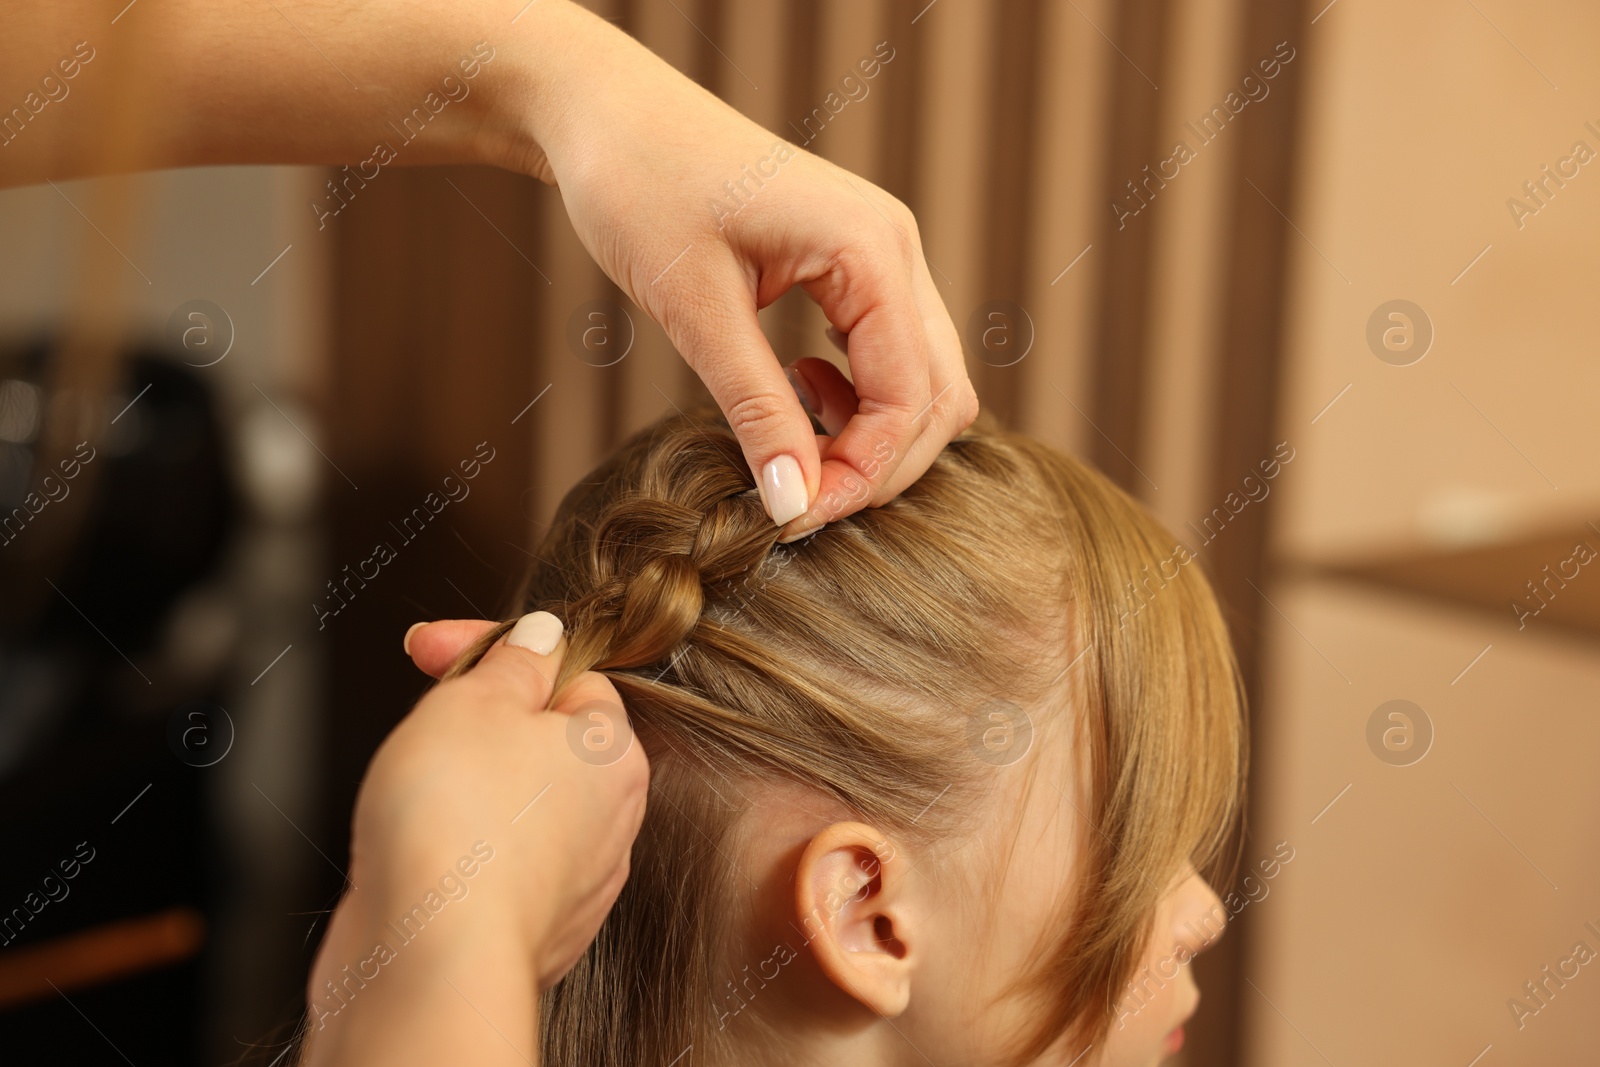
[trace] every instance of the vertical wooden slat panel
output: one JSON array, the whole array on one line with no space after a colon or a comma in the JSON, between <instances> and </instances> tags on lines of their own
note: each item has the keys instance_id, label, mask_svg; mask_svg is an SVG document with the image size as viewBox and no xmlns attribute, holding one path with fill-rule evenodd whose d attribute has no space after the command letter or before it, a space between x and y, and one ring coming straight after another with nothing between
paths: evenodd
<instances>
[{"instance_id":1,"label":"vertical wooden slat panel","mask_svg":"<svg viewBox=\"0 0 1600 1067\"><path fill-rule=\"evenodd\" d=\"M1226 191L1232 199L1219 362L1210 398L1216 432L1208 498L1221 501L1261 459L1271 454L1276 441L1285 338L1284 320L1290 242L1299 240L1286 219L1296 214L1295 173L1304 63L1287 64L1274 83L1272 103L1241 124L1237 172ZM1263 686L1259 636L1269 610L1258 591L1268 583L1268 524L1276 513L1273 507L1248 508L1229 523L1227 534L1205 549L1204 563L1229 618L1250 708L1260 709ZM1197 973L1211 985L1234 994L1212 1012L1199 1035L1204 1038L1204 1066L1238 1063L1245 1017L1262 1006L1243 984L1251 926L1245 922L1199 963ZM1244 0L1239 54L1252 60L1270 54L1280 41L1303 45L1309 13L1299 1ZM1253 714L1249 739L1253 753L1265 752L1263 717Z\"/></svg>"},{"instance_id":2,"label":"vertical wooden slat panel","mask_svg":"<svg viewBox=\"0 0 1600 1067\"><path fill-rule=\"evenodd\" d=\"M738 68L732 77L724 79L722 95L734 108L775 134L773 139L794 140L784 127L786 56L790 45L784 35L787 7L785 0L745 0L726 6L722 46L731 65ZM784 310L780 304L759 311L760 323L770 340L782 329Z\"/></svg>"},{"instance_id":3,"label":"vertical wooden slat panel","mask_svg":"<svg viewBox=\"0 0 1600 1067\"><path fill-rule=\"evenodd\" d=\"M743 80L729 65L726 47L726 23L730 5L723 0L699 0L694 17L695 25L701 30L693 42L693 57L686 72L704 87L726 99L726 89L733 80Z\"/></svg>"},{"instance_id":4,"label":"vertical wooden slat panel","mask_svg":"<svg viewBox=\"0 0 1600 1067\"><path fill-rule=\"evenodd\" d=\"M920 117L922 102L920 91L925 52L912 21L924 5L916 0L889 0L884 12L882 28L883 39L896 49L893 70L879 80L880 105L885 115L878 144L877 172L880 185L907 205L918 216L921 191L917 164L920 156L920 139L923 129Z\"/></svg>"},{"instance_id":5,"label":"vertical wooden slat panel","mask_svg":"<svg viewBox=\"0 0 1600 1067\"><path fill-rule=\"evenodd\" d=\"M918 90L923 101L919 116L920 227L932 277L960 331L983 296L982 216L980 210L984 188L984 129L990 117L989 106L992 19L983 4L940 3L924 9L908 33L914 47L923 49Z\"/></svg>"},{"instance_id":6,"label":"vertical wooden slat panel","mask_svg":"<svg viewBox=\"0 0 1600 1067\"><path fill-rule=\"evenodd\" d=\"M872 55L873 44L883 39L885 4L880 0L823 0L817 7L817 47L807 82L811 93L802 107L788 118L787 133L806 149L835 163L867 182L874 182L878 156L875 149L886 115L876 91L879 82L893 71L893 62L873 80L863 78L856 64ZM843 363L843 357L825 336L829 321L817 305L802 293L789 297L794 302L789 321L791 358L806 356ZM825 124L818 123L818 114L828 117Z\"/></svg>"},{"instance_id":7,"label":"vertical wooden slat panel","mask_svg":"<svg viewBox=\"0 0 1600 1067\"><path fill-rule=\"evenodd\" d=\"M707 396L702 386L661 329L639 310L629 306L636 336L632 351L622 363L599 373L616 380L609 387L621 389L626 425L614 426L611 441L672 409L672 403L686 408ZM721 77L723 62L704 37L717 35L720 26L706 21L704 5L686 0L631 0L627 7L626 28L655 53L679 71L715 91L715 80ZM665 268L678 250L665 252L660 268ZM716 193L707 190L708 201Z\"/></svg>"},{"instance_id":8,"label":"vertical wooden slat panel","mask_svg":"<svg viewBox=\"0 0 1600 1067\"><path fill-rule=\"evenodd\" d=\"M722 45L731 66L738 67L731 78L723 78L723 98L752 120L772 131L774 140L794 141L794 137L784 127L784 116L787 64L790 43L784 35L788 6L785 0L745 0L726 6ZM758 317L769 340L777 337L784 325L784 306L780 303L760 310Z\"/></svg>"},{"instance_id":9,"label":"vertical wooden slat panel","mask_svg":"<svg viewBox=\"0 0 1600 1067\"><path fill-rule=\"evenodd\" d=\"M1164 76L1169 0L1128 0L1116 9L1114 25L1101 27L1115 43L1120 59L1109 67L1111 112L1106 128L1108 135L1103 161L1101 195L1106 206L1095 245L1106 254L1100 265L1096 346L1097 360L1091 415L1096 427L1090 454L1097 466L1126 490L1143 497L1153 491L1153 484L1138 468L1144 421L1144 385L1148 371L1150 268L1154 229L1141 217L1117 219L1112 203L1139 204L1131 184L1144 178L1143 168L1157 158L1158 76Z\"/></svg>"},{"instance_id":10,"label":"vertical wooden slat panel","mask_svg":"<svg viewBox=\"0 0 1600 1067\"><path fill-rule=\"evenodd\" d=\"M1238 55L1240 0L1193 0L1174 9L1174 39L1186 43L1173 51L1164 79L1163 104L1159 120L1163 160L1179 141L1197 150L1201 156L1180 169L1148 214L1154 229L1149 370L1146 401L1150 413L1140 447L1144 468L1160 489L1147 500L1158 517L1176 533L1216 502L1206 499L1213 427L1211 405L1199 402L1216 372L1217 348L1225 275L1217 269L1224 235L1231 224L1229 185L1236 175L1238 140L1225 135L1201 146L1185 124L1205 115L1235 88L1256 57ZM1259 107L1270 108L1282 103L1268 96ZM1259 115L1246 113L1240 119L1252 123Z\"/></svg>"},{"instance_id":11,"label":"vertical wooden slat panel","mask_svg":"<svg viewBox=\"0 0 1600 1067\"><path fill-rule=\"evenodd\" d=\"M1109 100L1108 67L1121 61L1092 27L1109 17L1109 0L1085 0L1076 7L1052 3L1044 4L1039 31L1045 61L1038 67L1036 83L1039 101L1033 135L1038 143L1029 216L1037 230L1029 258L1030 267L1023 305L1034 319L1035 346L1020 366L1027 384L1016 404L1016 427L1068 451L1085 451L1094 432L1072 404L1086 412L1090 406L1092 298L1104 250L1092 248L1105 207L1097 178L1106 141L1104 127Z\"/></svg>"},{"instance_id":12,"label":"vertical wooden slat panel","mask_svg":"<svg viewBox=\"0 0 1600 1067\"><path fill-rule=\"evenodd\" d=\"M1198 0L1174 8L1172 34L1185 46L1173 49L1161 77L1163 101L1158 123L1161 151L1154 159L1168 159L1179 140L1199 153L1129 225L1149 223L1153 233L1148 371L1143 402L1147 413L1139 450L1141 465L1160 489L1147 492L1147 503L1176 537L1200 550L1187 524L1209 508L1216 422L1208 398L1219 369L1219 329L1228 278L1217 266L1234 205L1229 183L1236 181L1239 141L1230 135L1202 145L1185 124L1206 114L1242 76L1238 44L1240 5L1237 0ZM1238 924L1195 966L1205 1003L1189 1025L1189 1064L1237 1064L1240 1008L1239 947L1248 930ZM1242 121L1253 122L1259 114L1245 114Z\"/></svg>"},{"instance_id":13,"label":"vertical wooden slat panel","mask_svg":"<svg viewBox=\"0 0 1600 1067\"><path fill-rule=\"evenodd\" d=\"M530 493L532 526L539 528L549 521L565 492L594 465L622 424L624 391L615 387L622 375L613 368L590 367L574 350L568 339L569 320L588 302L604 299L627 311L637 323L643 319L595 264L573 230L558 193L552 189L538 198L540 245L538 259L550 280L542 313L534 326L532 345L539 370L536 395L548 385L549 389L521 422L534 441L535 475ZM624 1L586 3L594 13L628 30L632 6Z\"/></svg>"},{"instance_id":14,"label":"vertical wooden slat panel","mask_svg":"<svg viewBox=\"0 0 1600 1067\"><path fill-rule=\"evenodd\" d=\"M608 401L618 376L605 376L616 368L596 368L578 358L567 342L568 318L585 303L613 292L573 231L559 196L552 191L540 198L540 262L552 281L546 290L545 312L534 327L533 350L541 355L538 361L550 391L524 416L521 424L534 436L537 468L535 518L541 525L551 517L564 492L593 466L616 427L615 407ZM628 308L636 323L642 325L643 314Z\"/></svg>"},{"instance_id":15,"label":"vertical wooden slat panel","mask_svg":"<svg viewBox=\"0 0 1600 1067\"><path fill-rule=\"evenodd\" d=\"M785 6L784 21L785 58L782 95L783 120L777 132L797 146L809 149L802 119L818 101L816 70L820 45L820 7L804 0L792 0ZM808 354L805 338L814 312L805 293L792 289L774 304L777 329L768 334L779 360L786 364Z\"/></svg>"},{"instance_id":16,"label":"vertical wooden slat panel","mask_svg":"<svg viewBox=\"0 0 1600 1067\"><path fill-rule=\"evenodd\" d=\"M1021 306L1027 286L1027 269L1035 231L1031 208L1037 140L1035 130L1040 38L1039 0L1003 0L989 9L992 20L989 117L984 157L986 165L984 202L977 212L983 223L981 247L984 288L979 298L985 302L999 300ZM1009 362L1018 338L1027 332L1022 323L1012 323L1010 345L992 353L979 344L971 354L981 400L1003 425L1015 425L1026 367L1022 362Z\"/></svg>"},{"instance_id":17,"label":"vertical wooden slat panel","mask_svg":"<svg viewBox=\"0 0 1600 1067\"><path fill-rule=\"evenodd\" d=\"M874 43L882 38L885 4L880 0L824 0L816 72L819 93L813 106L823 106L830 93L847 102L808 148L868 181L876 183L878 158L874 148L882 127L883 111L876 89L882 77L893 70L893 64L881 71L878 79L865 80L856 66L860 60L871 56ZM848 77L866 93L859 101L850 99L844 79Z\"/></svg>"}]
</instances>

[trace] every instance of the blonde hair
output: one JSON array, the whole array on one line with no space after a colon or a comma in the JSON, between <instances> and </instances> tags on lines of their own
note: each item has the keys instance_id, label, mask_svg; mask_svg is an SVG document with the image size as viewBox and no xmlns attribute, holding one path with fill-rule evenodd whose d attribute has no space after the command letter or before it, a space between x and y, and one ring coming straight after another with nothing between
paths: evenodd
<instances>
[{"instance_id":1,"label":"blonde hair","mask_svg":"<svg viewBox=\"0 0 1600 1067\"><path fill-rule=\"evenodd\" d=\"M723 1062L728 1048L718 1009L733 900L732 836L742 810L733 782L786 780L827 796L886 832L917 842L958 831L963 798L981 797L995 770L977 742L996 699L1028 708L1067 676L1089 821L1060 933L1017 984L1041 1005L1035 1032L1017 1035L1015 1059L1032 1060L1065 1034L1081 1044L1100 1039L1144 949L1156 903L1185 861L1203 867L1219 858L1239 802L1245 740L1236 668L1217 604L1196 566L1172 566L1174 539L1101 474L1033 440L977 429L955 439L920 480L884 507L859 512L794 545L778 545L734 436L719 418L670 417L636 436L567 496L542 541L523 598L524 610L550 609L566 621L569 645L557 688L591 668L612 679L653 765L648 807L625 888L586 956L543 1000L542 1062L605 1067L671 1062L693 1044L697 1062ZM463 659L463 667L506 629L502 626Z\"/></svg>"}]
</instances>

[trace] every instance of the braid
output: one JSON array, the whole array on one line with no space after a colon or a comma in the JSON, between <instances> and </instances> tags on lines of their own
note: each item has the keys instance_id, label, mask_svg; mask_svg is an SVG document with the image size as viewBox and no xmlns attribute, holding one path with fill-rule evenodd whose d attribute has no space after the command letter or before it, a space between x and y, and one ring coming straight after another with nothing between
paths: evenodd
<instances>
[{"instance_id":1,"label":"braid","mask_svg":"<svg viewBox=\"0 0 1600 1067\"><path fill-rule=\"evenodd\" d=\"M568 646L555 686L557 692L584 671L635 668L667 663L700 626L708 606L763 564L781 532L768 518L737 443L726 427L683 419L653 432L671 440L655 440L650 448L626 447L596 473L593 482L569 495L547 533L524 598L525 610L548 609L564 620ZM468 650L446 676L451 678L470 667L513 624L505 621ZM582 490L619 482L629 488L602 502Z\"/></svg>"},{"instance_id":2,"label":"braid","mask_svg":"<svg viewBox=\"0 0 1600 1067\"><path fill-rule=\"evenodd\" d=\"M666 665L698 629L714 590L737 581L762 564L781 533L766 514L738 446L728 430L690 424L669 431L679 440L647 451L626 473L626 482L636 487L579 518L560 514L548 538L553 547L571 546L567 573L550 582L548 573L535 575L530 600L550 608L565 621L568 646L557 688L586 670L607 670ZM548 593L538 585L559 585Z\"/></svg>"}]
</instances>

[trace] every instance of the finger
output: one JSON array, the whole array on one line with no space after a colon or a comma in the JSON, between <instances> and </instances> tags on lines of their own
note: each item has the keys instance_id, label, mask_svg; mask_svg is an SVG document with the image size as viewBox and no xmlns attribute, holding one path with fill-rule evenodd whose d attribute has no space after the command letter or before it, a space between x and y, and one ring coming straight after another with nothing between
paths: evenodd
<instances>
[{"instance_id":1,"label":"finger","mask_svg":"<svg viewBox=\"0 0 1600 1067\"><path fill-rule=\"evenodd\" d=\"M692 309L680 318L663 321L675 346L702 379L739 440L769 515L780 527L807 510L820 482L820 462L810 421L760 328L750 284L730 258L705 272L691 283L694 294L713 293L711 301L699 295L681 302Z\"/></svg>"},{"instance_id":2,"label":"finger","mask_svg":"<svg viewBox=\"0 0 1600 1067\"><path fill-rule=\"evenodd\" d=\"M848 335L848 355L858 410L838 434L829 458L823 461L818 494L805 520L811 525L831 521L859 510L874 498L876 487L892 477L910 451L930 401L929 354L924 319L913 288L913 250L902 242L890 246L858 247L836 256L832 270L805 285L835 328Z\"/></svg>"},{"instance_id":3,"label":"finger","mask_svg":"<svg viewBox=\"0 0 1600 1067\"><path fill-rule=\"evenodd\" d=\"M539 611L522 616L504 638L492 645L479 662L463 676L489 688L491 692L507 697L532 712L544 711L548 706L565 648L562 622L550 612Z\"/></svg>"},{"instance_id":4,"label":"finger","mask_svg":"<svg viewBox=\"0 0 1600 1067\"><path fill-rule=\"evenodd\" d=\"M497 625L489 620L472 619L468 620L441 620L416 624L406 633L403 647L419 670L433 678L440 678L465 650Z\"/></svg>"},{"instance_id":5,"label":"finger","mask_svg":"<svg viewBox=\"0 0 1600 1067\"><path fill-rule=\"evenodd\" d=\"M786 371L791 381L802 395L802 403L819 421L828 435L837 436L857 412L858 402L853 386L838 368L825 360L814 358L803 358L790 365Z\"/></svg>"},{"instance_id":6,"label":"finger","mask_svg":"<svg viewBox=\"0 0 1600 1067\"><path fill-rule=\"evenodd\" d=\"M878 506L897 495L924 473L950 441L973 422L978 412L977 399L968 375L959 336L924 262L920 257L914 267L913 286L929 345L930 398L927 410L920 420L917 438L912 443L903 462L876 487L869 506Z\"/></svg>"}]
</instances>

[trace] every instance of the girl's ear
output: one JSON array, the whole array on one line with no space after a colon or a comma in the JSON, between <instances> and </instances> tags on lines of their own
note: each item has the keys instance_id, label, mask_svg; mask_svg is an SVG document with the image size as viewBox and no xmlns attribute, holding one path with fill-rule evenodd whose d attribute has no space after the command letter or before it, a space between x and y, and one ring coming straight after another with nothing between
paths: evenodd
<instances>
[{"instance_id":1,"label":"girl's ear","mask_svg":"<svg viewBox=\"0 0 1600 1067\"><path fill-rule=\"evenodd\" d=\"M915 907L908 881L909 865L886 835L858 821L832 824L812 838L802 854L796 874L796 913L818 966L834 984L879 1015L893 1018L904 1012L910 1001L912 973L919 958L914 947Z\"/></svg>"}]
</instances>

